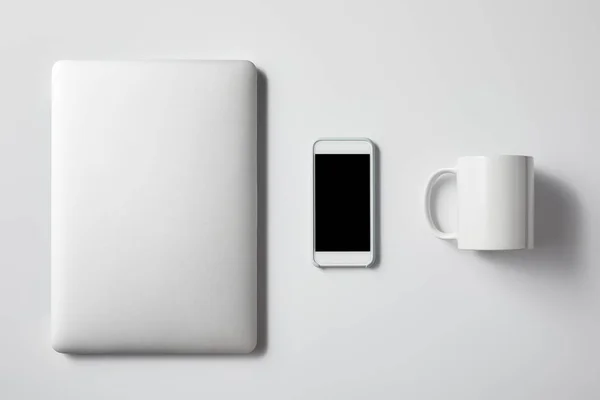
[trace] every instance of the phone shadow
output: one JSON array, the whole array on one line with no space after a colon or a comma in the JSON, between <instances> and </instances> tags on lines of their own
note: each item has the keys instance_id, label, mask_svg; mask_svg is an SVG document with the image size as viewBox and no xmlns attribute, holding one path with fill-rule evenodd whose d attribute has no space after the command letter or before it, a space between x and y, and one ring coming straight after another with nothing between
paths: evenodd
<instances>
[{"instance_id":1,"label":"phone shadow","mask_svg":"<svg viewBox=\"0 0 600 400\"><path fill-rule=\"evenodd\" d=\"M381 247L382 239L382 230L381 226L382 222L381 213L381 181L382 177L381 160L382 154L378 145L373 142L374 156L374 181L373 186L374 200L374 211L373 215L374 221L374 233L373 231L374 239L374 260L369 269L376 269L380 268L382 261L382 245Z\"/></svg>"},{"instance_id":2,"label":"phone shadow","mask_svg":"<svg viewBox=\"0 0 600 400\"><path fill-rule=\"evenodd\" d=\"M316 267L324 272L329 272L336 273L336 271L355 270L375 270L379 268L382 262L381 243L381 230L381 198L380 194L381 170L381 152L376 143L372 142L373 147L373 166L374 170L373 177L373 203L374 207L373 216L373 249L374 258L372 264L366 268L364 266L320 267Z\"/></svg>"}]
</instances>

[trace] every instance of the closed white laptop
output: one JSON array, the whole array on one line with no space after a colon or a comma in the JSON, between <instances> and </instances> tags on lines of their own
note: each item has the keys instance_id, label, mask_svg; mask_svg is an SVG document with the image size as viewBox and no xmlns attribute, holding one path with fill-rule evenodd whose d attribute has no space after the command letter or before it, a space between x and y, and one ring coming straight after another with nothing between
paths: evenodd
<instances>
[{"instance_id":1,"label":"closed white laptop","mask_svg":"<svg viewBox=\"0 0 600 400\"><path fill-rule=\"evenodd\" d=\"M246 353L254 349L257 339L257 191L256 183L257 75L254 64L244 61L172 61L126 62L62 61L55 64L52 75L51 197L51 307L52 345L56 351L71 353Z\"/></svg>"}]
</instances>

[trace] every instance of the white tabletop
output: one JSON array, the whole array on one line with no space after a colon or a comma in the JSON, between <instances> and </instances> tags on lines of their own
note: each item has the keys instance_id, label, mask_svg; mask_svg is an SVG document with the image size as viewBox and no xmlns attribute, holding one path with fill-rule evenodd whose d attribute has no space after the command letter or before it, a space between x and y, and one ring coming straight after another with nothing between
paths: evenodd
<instances>
[{"instance_id":1,"label":"white tabletop","mask_svg":"<svg viewBox=\"0 0 600 400\"><path fill-rule=\"evenodd\" d=\"M4 346L0 362L0 398L91 399L122 398L299 399L594 399L600 397L600 274L600 187L598 183L600 135L599 8L589 1L421 1L198 1L152 2L137 0L109 0L91 5L72 0L48 1L7 3L0 17L2 74L0 78L0 267L0 337ZM54 60L80 58L103 59L178 58L251 59L268 79L268 193L268 343L260 356L224 358L71 358L54 353L49 344L49 140L50 71ZM461 251L432 237L422 213L422 193L427 178L436 168L452 166L457 156L495 153L533 155L541 177L538 244L546 247L529 253L484 255ZM368 136L379 146L381 157L381 263L376 270L321 271L311 264L310 173L311 144L317 137ZM441 219L451 225L452 191L447 189Z\"/></svg>"}]
</instances>

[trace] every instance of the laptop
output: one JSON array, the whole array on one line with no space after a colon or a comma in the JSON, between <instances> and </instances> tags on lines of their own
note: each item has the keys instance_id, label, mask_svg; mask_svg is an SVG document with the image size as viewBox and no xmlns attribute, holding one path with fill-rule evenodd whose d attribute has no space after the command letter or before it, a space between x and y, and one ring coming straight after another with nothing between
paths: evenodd
<instances>
[{"instance_id":1,"label":"laptop","mask_svg":"<svg viewBox=\"0 0 600 400\"><path fill-rule=\"evenodd\" d=\"M257 339L257 70L249 61L58 61L52 69L51 195L51 331L53 348L60 353L249 353L256 347Z\"/></svg>"}]
</instances>

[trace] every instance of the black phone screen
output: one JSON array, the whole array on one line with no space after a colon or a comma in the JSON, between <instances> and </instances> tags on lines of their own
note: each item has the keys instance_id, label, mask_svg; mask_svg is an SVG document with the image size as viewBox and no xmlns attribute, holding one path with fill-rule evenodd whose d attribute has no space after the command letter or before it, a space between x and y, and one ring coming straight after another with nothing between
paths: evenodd
<instances>
[{"instance_id":1,"label":"black phone screen","mask_svg":"<svg viewBox=\"0 0 600 400\"><path fill-rule=\"evenodd\" d=\"M314 189L315 203L315 251L334 252L366 252L371 251L371 165L370 154L315 154L315 185Z\"/></svg>"}]
</instances>

